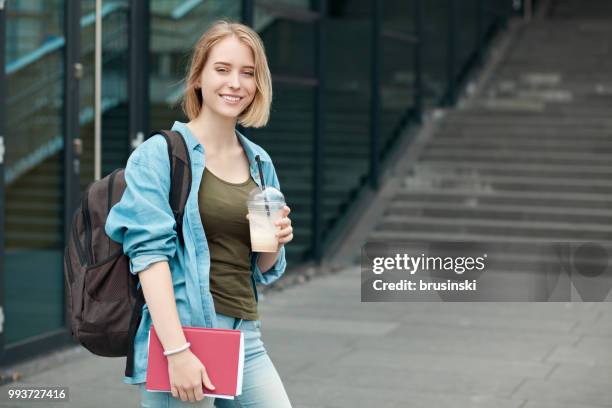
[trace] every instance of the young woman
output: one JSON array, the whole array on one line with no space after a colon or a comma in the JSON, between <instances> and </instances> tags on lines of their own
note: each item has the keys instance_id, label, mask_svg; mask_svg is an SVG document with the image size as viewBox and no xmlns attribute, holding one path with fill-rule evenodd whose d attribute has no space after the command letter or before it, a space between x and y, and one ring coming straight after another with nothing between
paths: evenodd
<instances>
[{"instance_id":1,"label":"young woman","mask_svg":"<svg viewBox=\"0 0 612 408\"><path fill-rule=\"evenodd\" d=\"M120 202L113 206L104 229L112 239L123 244L124 252L130 257L130 271L139 276L146 302L141 323L136 334L133 376L124 378L124 383L140 385L142 407L195 406L213 406L213 398L203 396L204 388L215 389L205 367L188 348L181 326L230 328L243 331L245 338L245 362L242 394L236 400L244 407L286 408L291 405L281 380L262 343L255 282L270 284L283 274L286 266L284 245L293 239L289 207L284 206L282 219L277 223L279 247L276 252L261 253L251 252L246 202L248 193L261 183L255 156L260 156L265 184L280 189L277 176L269 155L235 129L236 121L247 127L262 127L268 122L272 97L271 77L262 41L256 32L245 25L218 20L204 33L195 46L183 100L183 109L189 119L187 123L175 122L172 129L181 133L189 149L193 179L183 221L184 246L178 243L175 220L169 205L170 171L166 142L161 135L155 135L140 145L130 156L125 171L126 189ZM151 324L155 326L164 350L174 352L168 357L171 394L146 391L147 340ZM236 406L234 401L217 398L216 407Z\"/></svg>"}]
</instances>

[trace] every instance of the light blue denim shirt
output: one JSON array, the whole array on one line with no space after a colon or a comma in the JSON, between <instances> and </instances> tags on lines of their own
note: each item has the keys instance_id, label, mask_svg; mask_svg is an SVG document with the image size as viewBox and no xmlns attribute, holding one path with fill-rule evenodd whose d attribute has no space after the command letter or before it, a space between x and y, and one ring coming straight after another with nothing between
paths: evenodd
<instances>
[{"instance_id":1,"label":"light blue denim shirt","mask_svg":"<svg viewBox=\"0 0 612 408\"><path fill-rule=\"evenodd\" d=\"M110 238L123 245L124 252L130 259L130 272L135 274L146 269L153 263L160 261L169 261L177 309L182 325L197 327L217 327L216 313L209 286L210 254L198 207L198 191L205 165L205 151L186 125L177 121L171 129L180 132L185 140L190 154L192 175L192 184L183 219L184 248L180 246L176 229L176 223L169 204L170 176L170 167L167 144L162 135L155 135L144 142L130 155L124 173L127 186L120 201L112 207L105 225L105 231ZM124 383L133 384L145 382L148 353L148 336L152 319L145 303L141 322L136 334L134 346L134 366L133 377L124 376ZM248 158L251 177L261 187L256 155L260 156L265 184L281 190L272 161L264 149L249 140L236 130L237 135ZM284 245L275 264L263 274L256 264L259 253L251 252L251 268L255 282L267 285L278 279L284 273L286 266Z\"/></svg>"}]
</instances>

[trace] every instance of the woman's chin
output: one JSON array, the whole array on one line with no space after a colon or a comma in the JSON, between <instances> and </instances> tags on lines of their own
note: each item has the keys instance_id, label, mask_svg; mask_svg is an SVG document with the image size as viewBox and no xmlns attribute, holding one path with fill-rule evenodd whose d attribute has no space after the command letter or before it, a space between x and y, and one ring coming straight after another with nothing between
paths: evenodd
<instances>
[{"instance_id":1,"label":"woman's chin","mask_svg":"<svg viewBox=\"0 0 612 408\"><path fill-rule=\"evenodd\" d=\"M240 109L234 107L222 106L223 107L218 107L215 111L218 115L229 118L236 118L240 115L241 111Z\"/></svg>"}]
</instances>

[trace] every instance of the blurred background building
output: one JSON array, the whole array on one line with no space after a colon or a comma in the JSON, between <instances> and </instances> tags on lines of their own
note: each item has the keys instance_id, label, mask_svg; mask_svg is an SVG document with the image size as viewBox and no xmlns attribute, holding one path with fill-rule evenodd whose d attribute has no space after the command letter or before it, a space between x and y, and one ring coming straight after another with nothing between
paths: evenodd
<instances>
[{"instance_id":1,"label":"blurred background building","mask_svg":"<svg viewBox=\"0 0 612 408\"><path fill-rule=\"evenodd\" d=\"M65 316L62 254L70 231L70 221L82 193L90 182L124 165L131 151L153 130L170 127L174 120L185 120L178 104L192 46L211 22L222 17L254 26L264 41L273 78L274 96L270 124L263 129L244 129L246 135L271 153L298 232L287 252L290 267L321 260L347 228L348 216L367 190L379 188L381 172L399 137L407 128L419 126L423 112L438 105L453 105L471 69L477 65L492 35L513 15L524 11L520 0L495 0L103 0L100 11L101 37L96 41L96 0L0 0L0 103L0 335L1 363L7 364L70 342ZM95 58L97 49L101 54L101 89L96 104ZM95 144L96 120L101 125L100 145Z\"/></svg>"}]
</instances>

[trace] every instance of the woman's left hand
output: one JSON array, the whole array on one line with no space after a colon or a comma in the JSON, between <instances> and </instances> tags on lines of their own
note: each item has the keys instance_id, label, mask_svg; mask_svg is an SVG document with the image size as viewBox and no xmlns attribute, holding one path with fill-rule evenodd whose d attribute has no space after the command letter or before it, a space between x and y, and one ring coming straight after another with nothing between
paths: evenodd
<instances>
[{"instance_id":1,"label":"woman's left hand","mask_svg":"<svg viewBox=\"0 0 612 408\"><path fill-rule=\"evenodd\" d=\"M276 226L280 227L280 231L277 232L276 235L278 237L279 245L283 245L289 242L293 239L293 229L291 225L291 220L288 216L291 210L286 204L282 210L281 219L274 223Z\"/></svg>"}]
</instances>

